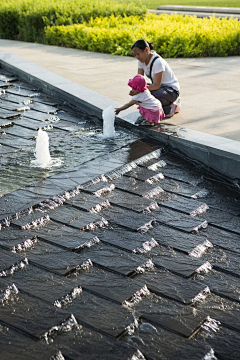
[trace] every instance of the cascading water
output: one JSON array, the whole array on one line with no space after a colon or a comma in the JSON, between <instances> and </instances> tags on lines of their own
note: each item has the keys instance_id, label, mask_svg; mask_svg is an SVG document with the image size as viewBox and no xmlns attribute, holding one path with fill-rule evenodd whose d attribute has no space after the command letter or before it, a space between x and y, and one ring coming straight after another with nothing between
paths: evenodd
<instances>
[{"instance_id":1,"label":"cascading water","mask_svg":"<svg viewBox=\"0 0 240 360\"><path fill-rule=\"evenodd\" d=\"M103 121L103 137L106 138L111 138L115 136L115 128L114 126L115 114L114 110L112 106L110 106L104 110L103 111L102 115Z\"/></svg>"},{"instance_id":2,"label":"cascading water","mask_svg":"<svg viewBox=\"0 0 240 360\"><path fill-rule=\"evenodd\" d=\"M34 160L30 163L34 166L43 167L43 168L48 167L51 163L51 157L49 149L49 139L48 135L46 131L44 131L40 128L38 131L38 137L37 135L35 154L36 160Z\"/></svg>"}]
</instances>

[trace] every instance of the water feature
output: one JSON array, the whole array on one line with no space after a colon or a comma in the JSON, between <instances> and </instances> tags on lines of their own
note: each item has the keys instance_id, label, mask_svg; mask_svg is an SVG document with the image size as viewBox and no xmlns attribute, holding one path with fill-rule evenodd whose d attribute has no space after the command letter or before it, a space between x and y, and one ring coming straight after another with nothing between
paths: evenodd
<instances>
[{"instance_id":1,"label":"water feature","mask_svg":"<svg viewBox=\"0 0 240 360\"><path fill-rule=\"evenodd\" d=\"M49 138L47 133L40 128L38 131L38 134L36 142L36 148L35 152L36 160L34 160L30 163L33 165L45 168L46 167L50 166L51 162L51 157L49 149Z\"/></svg>"},{"instance_id":2,"label":"water feature","mask_svg":"<svg viewBox=\"0 0 240 360\"><path fill-rule=\"evenodd\" d=\"M104 110L103 111L102 115L103 119L103 137L106 138L111 138L115 136L115 129L114 125L115 115L114 110L112 106L110 106Z\"/></svg>"}]
</instances>

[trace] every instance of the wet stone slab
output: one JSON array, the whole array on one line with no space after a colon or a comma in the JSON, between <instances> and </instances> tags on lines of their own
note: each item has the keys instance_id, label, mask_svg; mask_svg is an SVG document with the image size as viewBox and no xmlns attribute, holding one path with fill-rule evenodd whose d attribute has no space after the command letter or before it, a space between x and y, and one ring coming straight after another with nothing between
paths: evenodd
<instances>
[{"instance_id":1,"label":"wet stone slab","mask_svg":"<svg viewBox=\"0 0 240 360\"><path fill-rule=\"evenodd\" d=\"M155 249L153 258L152 259L153 263L158 267L169 271L175 274L177 274L187 278L194 276L195 274L207 271L208 266L211 269L210 263L207 264L204 260L198 259L181 253L176 251L170 250L166 248L159 248Z\"/></svg>"},{"instance_id":2,"label":"wet stone slab","mask_svg":"<svg viewBox=\"0 0 240 360\"><path fill-rule=\"evenodd\" d=\"M240 252L240 235L224 230L209 225L207 228L202 231L202 235L208 237L206 238L214 244L224 249L225 249L229 250L233 252Z\"/></svg>"},{"instance_id":3,"label":"wet stone slab","mask_svg":"<svg viewBox=\"0 0 240 360\"><path fill-rule=\"evenodd\" d=\"M121 305L94 295L88 292L83 290L80 296L73 300L68 306L64 307L67 311L73 313L79 323L85 323L90 325L97 329L114 337L117 337L124 332L127 327L134 322L134 318L130 311L125 307L121 306Z\"/></svg>"},{"instance_id":4,"label":"wet stone slab","mask_svg":"<svg viewBox=\"0 0 240 360\"><path fill-rule=\"evenodd\" d=\"M32 249L28 256L29 263L31 263L60 275L66 276L70 274L79 272L84 271L90 266L91 266L91 262L87 254L78 254L62 249L58 247L42 241L39 241L38 246Z\"/></svg>"},{"instance_id":5,"label":"wet stone slab","mask_svg":"<svg viewBox=\"0 0 240 360\"><path fill-rule=\"evenodd\" d=\"M99 197L81 192L80 194L75 196L71 199L67 200L66 204L81 209L81 210L90 212L95 213L101 212L101 210L105 208L110 206L110 205L106 200L105 198Z\"/></svg>"},{"instance_id":6,"label":"wet stone slab","mask_svg":"<svg viewBox=\"0 0 240 360\"><path fill-rule=\"evenodd\" d=\"M122 340L133 345L137 346L145 355L151 359L175 359L182 360L191 359L202 360L206 356L207 356L211 349L209 345L203 342L196 342L189 339L183 339L183 337L179 335L175 334L168 330L163 329L159 325L155 324L154 325L144 319L139 328L135 332L125 336Z\"/></svg>"},{"instance_id":7,"label":"wet stone slab","mask_svg":"<svg viewBox=\"0 0 240 360\"><path fill-rule=\"evenodd\" d=\"M197 257L201 257L204 252L211 250L211 237L204 236L205 232L200 234L198 233L193 234L189 233L186 233L182 231L165 226L159 224L149 231L149 236L151 236L157 241L159 245L163 245L174 249L191 255ZM206 243L207 238L208 242Z\"/></svg>"},{"instance_id":8,"label":"wet stone slab","mask_svg":"<svg viewBox=\"0 0 240 360\"><path fill-rule=\"evenodd\" d=\"M37 131L35 130L28 129L26 128L22 128L22 127L15 124L14 126L6 129L6 134L9 135L15 136L19 138L27 139L32 140L32 141L36 139L37 135Z\"/></svg>"},{"instance_id":9,"label":"wet stone slab","mask_svg":"<svg viewBox=\"0 0 240 360\"><path fill-rule=\"evenodd\" d=\"M108 220L110 224L115 224L124 228L126 228L134 231L145 232L149 230L154 225L155 221L155 213L149 215L147 214L141 214L134 212L130 210L123 209L112 206L110 209L103 210L101 214Z\"/></svg>"},{"instance_id":10,"label":"wet stone slab","mask_svg":"<svg viewBox=\"0 0 240 360\"><path fill-rule=\"evenodd\" d=\"M136 273L144 271L145 267L147 269L152 266L153 266L151 262L149 263L148 259L140 255L131 254L115 247L110 246L106 244L99 243L98 246L95 246L90 249L86 249L82 252L89 258L90 258L92 262L101 266L108 270L116 272L121 274L125 276L130 276Z\"/></svg>"},{"instance_id":11,"label":"wet stone slab","mask_svg":"<svg viewBox=\"0 0 240 360\"><path fill-rule=\"evenodd\" d=\"M185 304L193 304L198 301L199 295L200 294L208 296L210 292L207 285L201 283L194 280L190 280L170 273L159 269L136 276L134 279L139 282L146 283L149 290L157 294L182 303Z\"/></svg>"},{"instance_id":12,"label":"wet stone slab","mask_svg":"<svg viewBox=\"0 0 240 360\"><path fill-rule=\"evenodd\" d=\"M13 111L8 110L1 108L0 111L0 118L3 119L12 119L19 118L21 115L20 114Z\"/></svg>"},{"instance_id":13,"label":"wet stone slab","mask_svg":"<svg viewBox=\"0 0 240 360\"><path fill-rule=\"evenodd\" d=\"M220 325L217 331L216 332L212 332L211 336L209 336L209 331L208 329L204 329L196 336L197 340L203 340L207 336L208 336L208 344L214 349L215 356L218 358L224 359L225 360L229 359L234 360L238 360L239 358L240 346L240 334L234 331L225 328Z\"/></svg>"},{"instance_id":14,"label":"wet stone slab","mask_svg":"<svg viewBox=\"0 0 240 360\"><path fill-rule=\"evenodd\" d=\"M5 134L7 135L0 135L0 144L5 145L9 145L17 149L18 149L29 146L35 146L35 140L24 139L23 137L14 136L9 134Z\"/></svg>"},{"instance_id":15,"label":"wet stone slab","mask_svg":"<svg viewBox=\"0 0 240 360\"><path fill-rule=\"evenodd\" d=\"M36 210L27 215L19 217L18 219L12 221L11 224L12 224L24 230L25 229L37 228L39 226L44 225L44 223L49 221L50 219L48 215L49 214L44 214L44 213L38 210Z\"/></svg>"},{"instance_id":16,"label":"wet stone slab","mask_svg":"<svg viewBox=\"0 0 240 360\"><path fill-rule=\"evenodd\" d=\"M7 252L9 251L1 250L0 261L0 277L5 277L9 276L15 271L17 271L24 267L28 265L28 261L26 257L20 255L15 253L14 254Z\"/></svg>"},{"instance_id":17,"label":"wet stone slab","mask_svg":"<svg viewBox=\"0 0 240 360\"><path fill-rule=\"evenodd\" d=\"M223 297L227 298L233 301L239 302L240 304L240 285L239 278L230 274L225 273L218 271L212 271L212 272L206 275L206 279L202 280L208 282L210 290L217 295Z\"/></svg>"},{"instance_id":18,"label":"wet stone slab","mask_svg":"<svg viewBox=\"0 0 240 360\"><path fill-rule=\"evenodd\" d=\"M203 176L199 173L197 173L196 169L193 169L191 172L187 170L180 167L174 166L167 166L161 169L163 176L171 179L182 181L191 185L200 185L203 180Z\"/></svg>"},{"instance_id":19,"label":"wet stone slab","mask_svg":"<svg viewBox=\"0 0 240 360\"><path fill-rule=\"evenodd\" d=\"M143 254L147 254L145 255L151 254L158 245L156 242L152 241L152 237L148 233L142 234L116 227L113 228L96 232L96 234L102 242L107 243L134 253Z\"/></svg>"},{"instance_id":20,"label":"wet stone slab","mask_svg":"<svg viewBox=\"0 0 240 360\"><path fill-rule=\"evenodd\" d=\"M8 327L0 325L0 340L1 356L1 360L13 360L17 359L22 360L28 360L44 358L44 359L49 360L56 356L59 351L53 347L48 346L48 345L41 341L37 341L25 334ZM14 346L11 345L14 344Z\"/></svg>"},{"instance_id":21,"label":"wet stone slab","mask_svg":"<svg viewBox=\"0 0 240 360\"><path fill-rule=\"evenodd\" d=\"M219 211L214 209L210 209L212 210L208 212L207 213L202 215L201 217L203 217L211 224L221 229L230 231L236 234L240 234L240 218L231 214L227 213L224 211Z\"/></svg>"},{"instance_id":22,"label":"wet stone slab","mask_svg":"<svg viewBox=\"0 0 240 360\"><path fill-rule=\"evenodd\" d=\"M18 329L39 339L48 331L54 326L57 326L66 321L70 318L71 314L63 310L59 310L53 306L46 303L36 298L32 298L26 294L19 293L15 295L14 300L9 302L5 302L3 307L1 304L1 310L0 321L10 325L17 329Z\"/></svg>"},{"instance_id":23,"label":"wet stone slab","mask_svg":"<svg viewBox=\"0 0 240 360\"><path fill-rule=\"evenodd\" d=\"M0 222L2 222L7 218L15 218L17 213L19 214L17 215L24 214L28 214L30 209L34 206L35 206L39 203L44 200L44 197L42 197L36 194L32 194L29 192L23 189L24 190L18 190L8 194L0 198Z\"/></svg>"},{"instance_id":24,"label":"wet stone slab","mask_svg":"<svg viewBox=\"0 0 240 360\"><path fill-rule=\"evenodd\" d=\"M170 199L170 200L162 202L160 206L164 207L179 211L190 215L195 216L199 214L203 214L208 211L209 208L207 204L203 202L197 201L199 200L189 199L179 196L175 196Z\"/></svg>"},{"instance_id":25,"label":"wet stone slab","mask_svg":"<svg viewBox=\"0 0 240 360\"><path fill-rule=\"evenodd\" d=\"M140 196L135 195L116 189L114 191L109 193L105 195L105 197L110 203L111 204L118 206L120 206L124 208L138 212L149 211L157 207L157 205L156 201L147 199Z\"/></svg>"},{"instance_id":26,"label":"wet stone slab","mask_svg":"<svg viewBox=\"0 0 240 360\"><path fill-rule=\"evenodd\" d=\"M116 188L117 189L124 190L134 194L143 196L152 191L155 186L152 185L148 183L129 177L123 176L113 181ZM93 187L89 188L92 189L92 188Z\"/></svg>"},{"instance_id":27,"label":"wet stone slab","mask_svg":"<svg viewBox=\"0 0 240 360\"><path fill-rule=\"evenodd\" d=\"M137 358L137 355L140 359L140 353L137 347L121 342L120 341L95 331L93 329L89 329L85 326L81 326L78 331L73 330L73 331L67 333L63 333L59 334L55 339L54 337L54 343L50 346L54 346L61 351L63 355L70 359L75 360L80 359L81 357L85 360L95 360L97 359L112 360L114 355L114 360L127 360ZM142 355L143 360L145 359Z\"/></svg>"},{"instance_id":28,"label":"wet stone slab","mask_svg":"<svg viewBox=\"0 0 240 360\"><path fill-rule=\"evenodd\" d=\"M102 297L116 302L120 304L125 304L126 301L131 301L132 298L135 298L135 294L139 294L139 298L141 301L141 296L144 297L145 292L141 291L145 286L144 282L139 282L115 273L104 270L93 265L88 271L79 273L78 278L82 285L83 289L87 290L94 294Z\"/></svg>"},{"instance_id":29,"label":"wet stone slab","mask_svg":"<svg viewBox=\"0 0 240 360\"><path fill-rule=\"evenodd\" d=\"M234 253L230 251L223 249L215 249L215 250L210 256L208 255L204 256L211 261L211 263L216 270L225 272L234 275L232 276L240 277L240 270L239 266L240 258L240 254L238 253Z\"/></svg>"},{"instance_id":30,"label":"wet stone slab","mask_svg":"<svg viewBox=\"0 0 240 360\"><path fill-rule=\"evenodd\" d=\"M58 275L33 265L29 263L29 265L20 271L16 272L6 279L10 282L14 283L20 291L24 291L31 295L50 303L58 308L65 307L81 294L82 291L81 286L79 279L71 279L64 277Z\"/></svg>"},{"instance_id":31,"label":"wet stone slab","mask_svg":"<svg viewBox=\"0 0 240 360\"><path fill-rule=\"evenodd\" d=\"M198 232L200 228L201 229L207 227L207 221L203 218L197 219L189 215L183 214L173 210L164 208L160 208L158 209L152 213L157 221L158 222L177 229L190 233L191 232Z\"/></svg>"},{"instance_id":32,"label":"wet stone slab","mask_svg":"<svg viewBox=\"0 0 240 360\"><path fill-rule=\"evenodd\" d=\"M61 228L55 229L51 231L47 232L40 228L34 232L39 239L53 244L64 248L71 251L76 251L78 252L86 248L89 248L98 244L100 241L96 234L94 233L79 230L75 230L67 226L62 226Z\"/></svg>"},{"instance_id":33,"label":"wet stone slab","mask_svg":"<svg viewBox=\"0 0 240 360\"><path fill-rule=\"evenodd\" d=\"M99 215L92 214L88 212L84 212L76 208L74 208L70 206L65 205L60 207L59 207L49 213L49 217L54 221L55 221L83 230L83 229L88 230L96 228L102 224L102 226L107 225L107 222Z\"/></svg>"},{"instance_id":34,"label":"wet stone slab","mask_svg":"<svg viewBox=\"0 0 240 360\"><path fill-rule=\"evenodd\" d=\"M14 154L17 150L17 148L15 148L3 145L0 144L0 155L3 156L1 155Z\"/></svg>"},{"instance_id":35,"label":"wet stone slab","mask_svg":"<svg viewBox=\"0 0 240 360\"><path fill-rule=\"evenodd\" d=\"M37 239L35 235L26 231L10 227L9 227L2 229L0 232L0 246L7 250L8 250L14 253L16 252L19 253L26 251L29 247L30 250L33 246L37 246L38 239Z\"/></svg>"}]
</instances>

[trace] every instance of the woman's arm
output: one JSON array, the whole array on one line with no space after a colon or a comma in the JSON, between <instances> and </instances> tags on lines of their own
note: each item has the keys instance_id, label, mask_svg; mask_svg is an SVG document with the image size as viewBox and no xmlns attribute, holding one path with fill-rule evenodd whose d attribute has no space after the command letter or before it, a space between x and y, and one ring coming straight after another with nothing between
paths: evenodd
<instances>
[{"instance_id":1,"label":"woman's arm","mask_svg":"<svg viewBox=\"0 0 240 360\"><path fill-rule=\"evenodd\" d=\"M153 82L150 86L149 84L149 91L158 90L160 88L162 81L163 76L163 72L158 72L160 73L156 73L154 76Z\"/></svg>"},{"instance_id":2,"label":"woman's arm","mask_svg":"<svg viewBox=\"0 0 240 360\"><path fill-rule=\"evenodd\" d=\"M118 115L120 111L122 111L138 103L136 102L138 101L132 100L131 101L124 105L118 108L115 108L115 114Z\"/></svg>"},{"instance_id":3,"label":"woman's arm","mask_svg":"<svg viewBox=\"0 0 240 360\"><path fill-rule=\"evenodd\" d=\"M144 70L142 68L138 68L138 74L145 76L144 75Z\"/></svg>"}]
</instances>

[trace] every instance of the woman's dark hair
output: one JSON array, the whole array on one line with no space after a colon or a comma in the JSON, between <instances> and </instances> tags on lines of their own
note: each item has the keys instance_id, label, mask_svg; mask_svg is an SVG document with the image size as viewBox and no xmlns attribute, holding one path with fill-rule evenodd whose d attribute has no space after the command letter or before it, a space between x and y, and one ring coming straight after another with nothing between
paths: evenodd
<instances>
[{"instance_id":1,"label":"woman's dark hair","mask_svg":"<svg viewBox=\"0 0 240 360\"><path fill-rule=\"evenodd\" d=\"M153 43L150 43L145 40L141 39L141 40L136 41L133 45L131 49L133 50L135 48L139 48L141 50L145 50L146 47L150 49L151 50L153 50Z\"/></svg>"}]
</instances>

